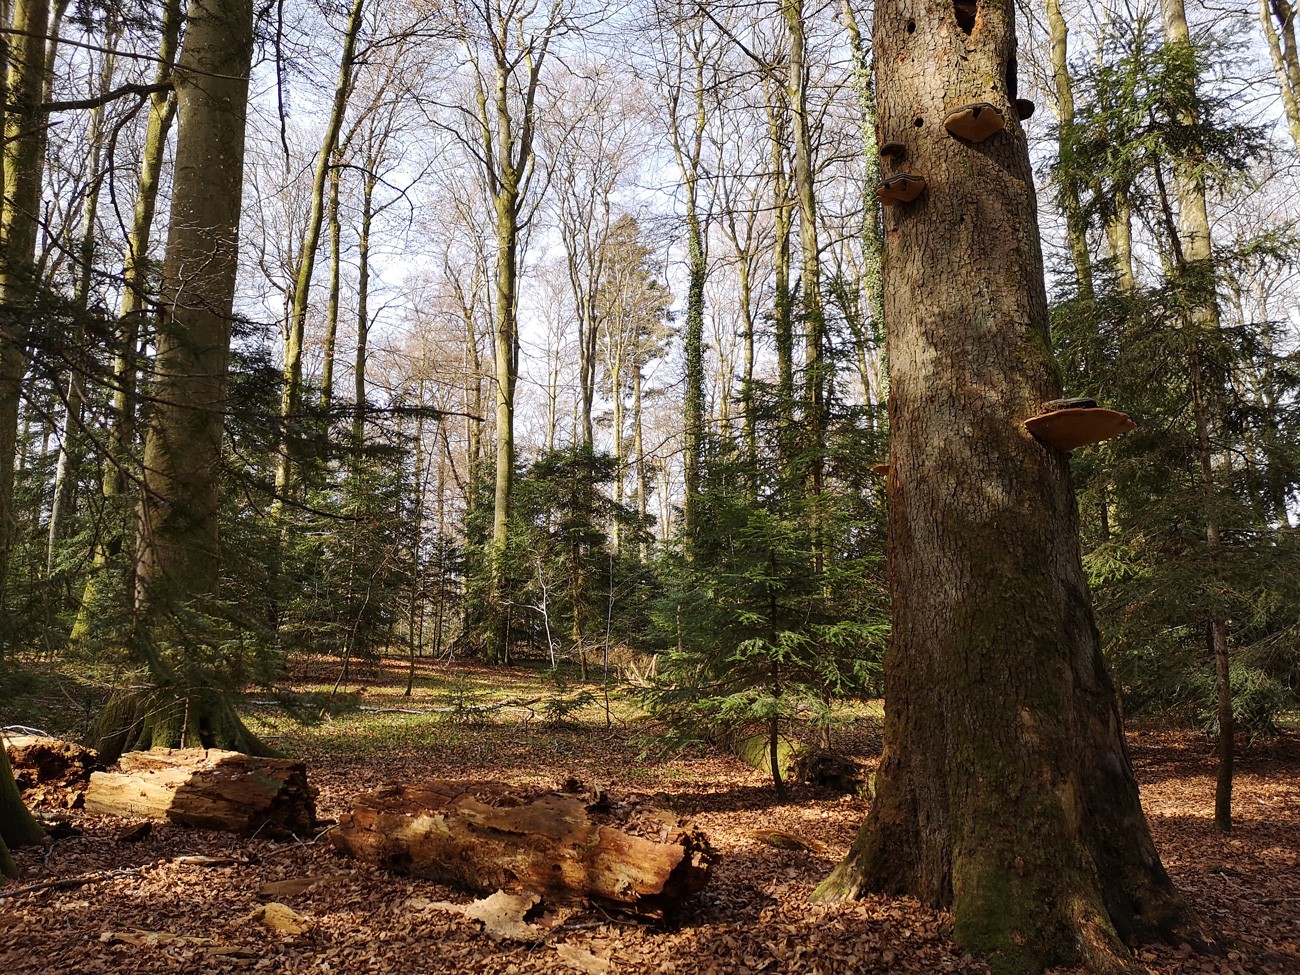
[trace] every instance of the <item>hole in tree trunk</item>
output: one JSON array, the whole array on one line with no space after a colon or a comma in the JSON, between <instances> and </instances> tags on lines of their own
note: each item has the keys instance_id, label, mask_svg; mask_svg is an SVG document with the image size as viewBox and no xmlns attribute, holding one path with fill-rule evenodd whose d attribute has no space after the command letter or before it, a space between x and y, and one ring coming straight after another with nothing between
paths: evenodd
<instances>
[{"instance_id":1,"label":"hole in tree trunk","mask_svg":"<svg viewBox=\"0 0 1300 975\"><path fill-rule=\"evenodd\" d=\"M906 25L906 30L908 34L914 33L916 29L916 25L915 20L909 19Z\"/></svg>"},{"instance_id":2,"label":"hole in tree trunk","mask_svg":"<svg viewBox=\"0 0 1300 975\"><path fill-rule=\"evenodd\" d=\"M924 119L918 115L913 122L913 126L917 128L923 127L924 123Z\"/></svg>"},{"instance_id":3,"label":"hole in tree trunk","mask_svg":"<svg viewBox=\"0 0 1300 975\"><path fill-rule=\"evenodd\" d=\"M967 35L972 33L976 18L977 10L977 0L954 0L953 4L957 25Z\"/></svg>"}]
</instances>

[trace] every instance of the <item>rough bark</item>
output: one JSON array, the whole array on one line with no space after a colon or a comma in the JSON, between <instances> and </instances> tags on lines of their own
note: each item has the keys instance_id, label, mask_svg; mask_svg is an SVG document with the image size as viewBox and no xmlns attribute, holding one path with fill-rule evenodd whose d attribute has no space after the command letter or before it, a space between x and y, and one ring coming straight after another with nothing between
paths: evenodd
<instances>
[{"instance_id":1,"label":"rough bark","mask_svg":"<svg viewBox=\"0 0 1300 975\"><path fill-rule=\"evenodd\" d=\"M309 787L304 763L282 759L255 758L236 752L200 749L164 749L147 752L131 752L122 756L116 772L94 772L84 798L86 813L169 822L186 826L278 838L311 835L315 824L314 791Z\"/></svg>"},{"instance_id":2,"label":"rough bark","mask_svg":"<svg viewBox=\"0 0 1300 975\"><path fill-rule=\"evenodd\" d=\"M526 796L505 783L432 780L418 783L388 785L358 798L352 812L343 815L330 840L343 852L409 874L446 883L473 893L489 893L499 889L532 891L558 903L589 900L608 907L646 913L670 911L705 885L715 858L704 835L690 823L662 810L632 805L611 805L603 794L591 798L559 793Z\"/></svg>"},{"instance_id":3,"label":"rough bark","mask_svg":"<svg viewBox=\"0 0 1300 975\"><path fill-rule=\"evenodd\" d=\"M1108 972L1128 965L1125 939L1179 934L1187 914L1152 845L1129 762L1115 690L1105 670L1079 551L1077 514L1066 454L1030 439L1021 422L1061 392L1048 341L1047 306L1028 148L1005 82L1016 42L1010 7L981 2L969 34L956 20L952 4L935 0L911 8L892 0L878 5L874 30L881 140L905 142L913 170L928 179L928 190L918 201L890 208L886 218L885 309L890 367L889 531L893 637L885 659L886 734L875 803L848 857L817 891L823 900L855 897L870 889L909 894L952 910L957 941L1003 971L1036 971L1060 962ZM954 106L991 101L1007 118L1007 130L975 145L947 135L942 120Z\"/></svg>"}]
</instances>

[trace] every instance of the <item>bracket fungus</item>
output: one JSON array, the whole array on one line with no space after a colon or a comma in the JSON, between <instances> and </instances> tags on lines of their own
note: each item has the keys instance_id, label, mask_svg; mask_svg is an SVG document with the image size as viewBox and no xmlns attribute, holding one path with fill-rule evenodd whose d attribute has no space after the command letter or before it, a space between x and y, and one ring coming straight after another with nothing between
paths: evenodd
<instances>
[{"instance_id":1,"label":"bracket fungus","mask_svg":"<svg viewBox=\"0 0 1300 975\"><path fill-rule=\"evenodd\" d=\"M1137 424L1125 413L1101 407L1092 398L1074 398L1049 401L1043 404L1043 412L1024 421L1025 429L1038 440L1067 453L1075 449L1105 440L1133 430Z\"/></svg>"}]
</instances>

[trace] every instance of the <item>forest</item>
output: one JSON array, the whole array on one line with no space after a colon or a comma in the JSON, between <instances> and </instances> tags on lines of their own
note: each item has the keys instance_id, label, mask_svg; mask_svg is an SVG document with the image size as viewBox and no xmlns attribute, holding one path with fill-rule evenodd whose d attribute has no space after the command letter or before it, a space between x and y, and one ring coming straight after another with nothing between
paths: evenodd
<instances>
[{"instance_id":1,"label":"forest","mask_svg":"<svg viewBox=\"0 0 1300 975\"><path fill-rule=\"evenodd\" d=\"M7 971L779 972L1300 972L1300 54L1291 0L874 0L0 0L0 727L0 967ZM433 813L468 830L447 850L413 827ZM645 881L670 848L682 864Z\"/></svg>"}]
</instances>

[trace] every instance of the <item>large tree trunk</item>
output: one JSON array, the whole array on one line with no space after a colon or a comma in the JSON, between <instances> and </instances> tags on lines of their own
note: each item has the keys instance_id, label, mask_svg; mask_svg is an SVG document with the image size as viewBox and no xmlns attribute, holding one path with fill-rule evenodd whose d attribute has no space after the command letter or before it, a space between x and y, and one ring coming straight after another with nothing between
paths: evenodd
<instances>
[{"instance_id":1,"label":"large tree trunk","mask_svg":"<svg viewBox=\"0 0 1300 975\"><path fill-rule=\"evenodd\" d=\"M1176 934L1186 914L1151 842L1129 761L1116 694L1104 667L1079 551L1077 517L1067 455L1030 438L1021 422L1061 392L1048 341L1046 300L1032 176L1025 139L1004 81L1016 43L1010 7L981 3L969 35L955 20L952 3L936 0L911 9L889 0L876 8L875 41L881 137L906 143L909 167L929 181L926 196L888 211L885 250L885 312L891 365L889 515L893 639L886 656L886 735L875 804L849 856L817 891L822 900L848 899L869 890L906 893L952 909L957 941L1004 971L1037 971L1053 963L1082 963L1095 971L1110 971L1126 963L1125 939ZM991 101L1006 118L1007 129L976 145L946 133L944 115L961 103Z\"/></svg>"},{"instance_id":2,"label":"large tree trunk","mask_svg":"<svg viewBox=\"0 0 1300 975\"><path fill-rule=\"evenodd\" d=\"M174 687L178 697L188 700L179 723L153 726L149 744L251 744L251 740L226 702L213 700L209 677L190 655L178 660L164 659L162 631L176 619L172 612L188 604L201 604L217 595L220 561L218 538L218 491L242 189L246 107L253 38L252 0L191 0L184 48L176 71L179 128L153 387L153 401L145 447L143 485L139 504L136 567L136 611L141 623L142 645L157 685Z\"/></svg>"},{"instance_id":3,"label":"large tree trunk","mask_svg":"<svg viewBox=\"0 0 1300 975\"><path fill-rule=\"evenodd\" d=\"M605 906L647 912L669 911L706 884L714 857L702 832L668 812L637 806L612 806L602 794L590 802L572 794L551 793L530 797L503 783L430 780L421 783L387 785L356 800L353 811L344 815L330 840L344 853L479 894L502 889L532 891L557 902L589 899Z\"/></svg>"},{"instance_id":4,"label":"large tree trunk","mask_svg":"<svg viewBox=\"0 0 1300 975\"><path fill-rule=\"evenodd\" d=\"M0 747L0 876L9 877L17 876L17 872L9 853L9 848L40 842L44 832L27 809L21 797L4 747Z\"/></svg>"}]
</instances>

